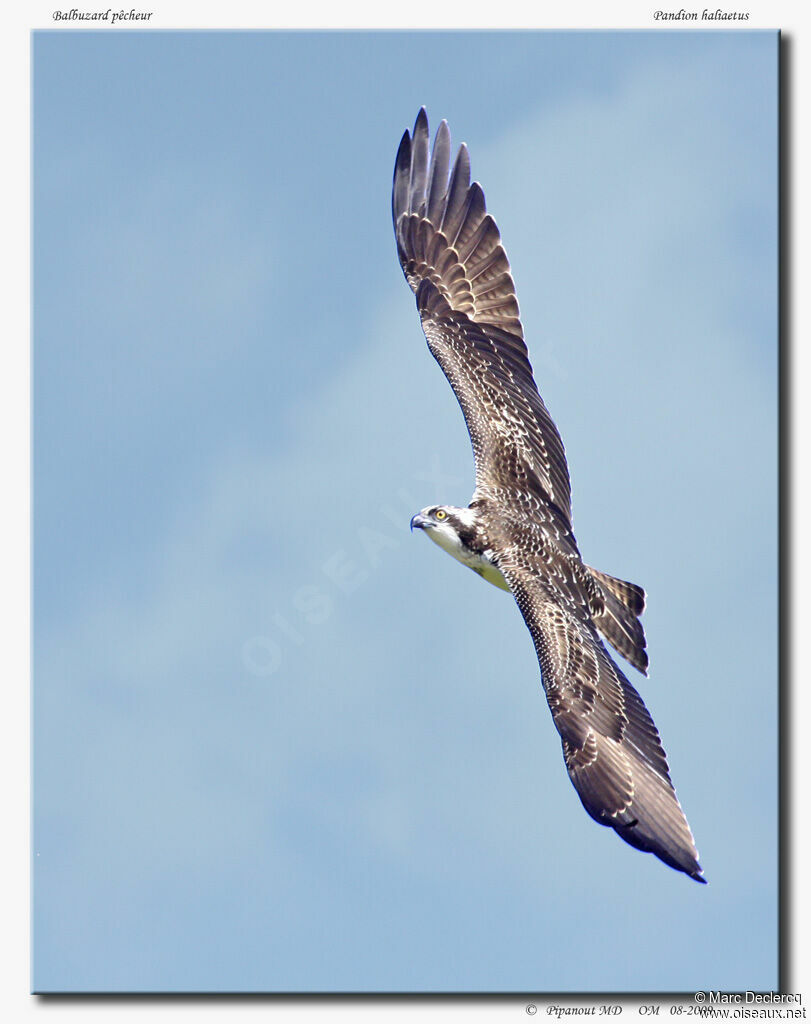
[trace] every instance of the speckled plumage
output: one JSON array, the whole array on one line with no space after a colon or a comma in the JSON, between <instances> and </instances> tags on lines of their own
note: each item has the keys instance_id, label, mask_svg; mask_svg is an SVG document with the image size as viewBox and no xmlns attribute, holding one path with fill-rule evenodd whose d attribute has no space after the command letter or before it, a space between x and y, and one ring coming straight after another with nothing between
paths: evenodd
<instances>
[{"instance_id":1,"label":"speckled plumage","mask_svg":"<svg viewBox=\"0 0 811 1024\"><path fill-rule=\"evenodd\" d=\"M416 301L428 345L455 392L467 424L475 457L476 487L468 510L444 508L443 529L455 529L469 557L482 555L503 575L524 617L536 649L547 700L561 738L566 768L585 808L595 820L614 829L627 843L704 882L691 832L676 796L656 727L641 698L610 657L599 633L643 673L648 663L640 615L644 609L644 592L638 587L592 569L583 562L572 530L569 475L562 441L533 379L507 256L478 182L471 184L468 149L462 144L451 170L450 131L443 120L431 151L425 110L419 112L412 134L404 133L395 162L392 209L398 256ZM436 507L415 518L424 529L436 528Z\"/></svg>"}]
</instances>

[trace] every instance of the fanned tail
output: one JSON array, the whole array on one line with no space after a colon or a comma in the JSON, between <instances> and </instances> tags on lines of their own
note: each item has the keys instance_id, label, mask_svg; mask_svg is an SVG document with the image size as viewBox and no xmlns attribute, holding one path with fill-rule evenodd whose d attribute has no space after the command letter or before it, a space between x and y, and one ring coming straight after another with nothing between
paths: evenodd
<instances>
[{"instance_id":1,"label":"fanned tail","mask_svg":"<svg viewBox=\"0 0 811 1024\"><path fill-rule=\"evenodd\" d=\"M605 602L605 610L600 616L594 618L594 624L606 640L633 666L646 675L649 662L644 631L639 618L645 607L645 592L641 587L601 572L591 567L586 567L599 585Z\"/></svg>"}]
</instances>

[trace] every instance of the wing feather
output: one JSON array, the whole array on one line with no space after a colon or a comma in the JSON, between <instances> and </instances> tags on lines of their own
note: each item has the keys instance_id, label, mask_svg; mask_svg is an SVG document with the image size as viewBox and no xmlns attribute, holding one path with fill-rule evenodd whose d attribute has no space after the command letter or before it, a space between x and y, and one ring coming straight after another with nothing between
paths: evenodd
<instances>
[{"instance_id":1,"label":"wing feather","mask_svg":"<svg viewBox=\"0 0 811 1024\"><path fill-rule=\"evenodd\" d=\"M410 174L409 197L409 212L418 216L424 213L425 190L427 179L429 143L427 115L424 108L421 108L416 121L412 142L413 147Z\"/></svg>"},{"instance_id":2,"label":"wing feather","mask_svg":"<svg viewBox=\"0 0 811 1024\"><path fill-rule=\"evenodd\" d=\"M455 239L460 226L470 183L470 164L469 153L466 145L462 143L458 151L449 182L445 208L440 217L438 231L447 239Z\"/></svg>"},{"instance_id":3,"label":"wing feather","mask_svg":"<svg viewBox=\"0 0 811 1024\"><path fill-rule=\"evenodd\" d=\"M555 725L561 737L564 759L570 778L587 812L596 822L613 828L626 842L657 857L700 882L704 882L693 837L671 782L667 760L654 721L639 695L610 658L587 615L529 567L511 564L508 555L500 565L520 608L535 645L547 699Z\"/></svg>"},{"instance_id":4,"label":"wing feather","mask_svg":"<svg viewBox=\"0 0 811 1024\"><path fill-rule=\"evenodd\" d=\"M429 179L429 187L427 211L427 220L431 223L437 223L441 217L446 197L451 144L449 128L446 121L442 121L437 132L433 149Z\"/></svg>"},{"instance_id":5,"label":"wing feather","mask_svg":"<svg viewBox=\"0 0 811 1024\"><path fill-rule=\"evenodd\" d=\"M418 287L418 303L422 308L423 327L429 347L449 381L462 409L471 439L476 466L477 494L493 493L520 483L557 511L564 529L571 530L570 488L567 465L557 430L533 382L525 348L520 339L495 327L476 324L465 315L447 310L447 304L430 280L425 279Z\"/></svg>"},{"instance_id":6,"label":"wing feather","mask_svg":"<svg viewBox=\"0 0 811 1024\"><path fill-rule=\"evenodd\" d=\"M414 293L430 349L451 383L466 419L476 461L477 491L488 490L517 477L557 509L565 527L571 528L570 483L562 440L538 392L524 340L513 279L495 220L487 213L483 191L477 182L470 184L470 163L466 146L461 145L449 176L451 145L447 123L441 122L430 154L426 112L421 108L412 135L404 134L397 154L392 195L392 211L399 258L406 277Z\"/></svg>"}]
</instances>

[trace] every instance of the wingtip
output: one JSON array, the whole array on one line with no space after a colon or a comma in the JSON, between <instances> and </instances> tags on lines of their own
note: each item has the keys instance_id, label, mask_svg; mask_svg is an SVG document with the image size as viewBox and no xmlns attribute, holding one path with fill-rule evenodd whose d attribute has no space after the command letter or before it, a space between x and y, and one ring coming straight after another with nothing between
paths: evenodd
<instances>
[{"instance_id":1,"label":"wingtip","mask_svg":"<svg viewBox=\"0 0 811 1024\"><path fill-rule=\"evenodd\" d=\"M469 195L470 201L474 201L477 199L482 203L482 213L486 212L486 202L484 190L480 183L476 179L470 184Z\"/></svg>"},{"instance_id":2,"label":"wingtip","mask_svg":"<svg viewBox=\"0 0 811 1024\"><path fill-rule=\"evenodd\" d=\"M447 141L448 147L450 149L450 141L451 137L448 123L446 119L443 119L438 126L435 137L434 149L436 150L440 141Z\"/></svg>"},{"instance_id":3,"label":"wingtip","mask_svg":"<svg viewBox=\"0 0 811 1024\"><path fill-rule=\"evenodd\" d=\"M407 129L401 139L397 152L394 169L392 191L392 215L395 226L398 218L405 210L408 204L408 192L411 158L411 137Z\"/></svg>"},{"instance_id":4,"label":"wingtip","mask_svg":"<svg viewBox=\"0 0 811 1024\"><path fill-rule=\"evenodd\" d=\"M395 166L399 165L406 159L410 163L410 152L411 137L409 132L406 128L401 138L398 148L395 162ZM404 155L408 153L409 155L407 159Z\"/></svg>"}]
</instances>

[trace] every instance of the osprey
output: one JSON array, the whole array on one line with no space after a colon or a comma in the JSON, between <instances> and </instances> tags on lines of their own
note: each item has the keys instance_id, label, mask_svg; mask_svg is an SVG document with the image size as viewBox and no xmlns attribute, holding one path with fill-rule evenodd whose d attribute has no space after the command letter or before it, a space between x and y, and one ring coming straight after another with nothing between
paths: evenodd
<instances>
[{"instance_id":1,"label":"osprey","mask_svg":"<svg viewBox=\"0 0 811 1024\"><path fill-rule=\"evenodd\" d=\"M676 796L657 729L642 700L609 655L601 636L638 670L647 675L646 640L639 618L646 602L642 588L593 569L583 562L572 530L569 474L561 438L536 387L526 347L509 263L479 183L470 184L469 152L463 143L450 170L451 145L447 122L441 121L431 153L425 108L418 114L412 135L405 131L398 150L393 178L392 213L399 260L416 302L428 345L455 393L467 424L475 460L475 491L468 508L432 505L415 515L410 524L491 583L513 593L534 642L548 704L561 739L566 768L588 814L600 824L613 828L625 842L704 883L692 833Z\"/></svg>"}]
</instances>

